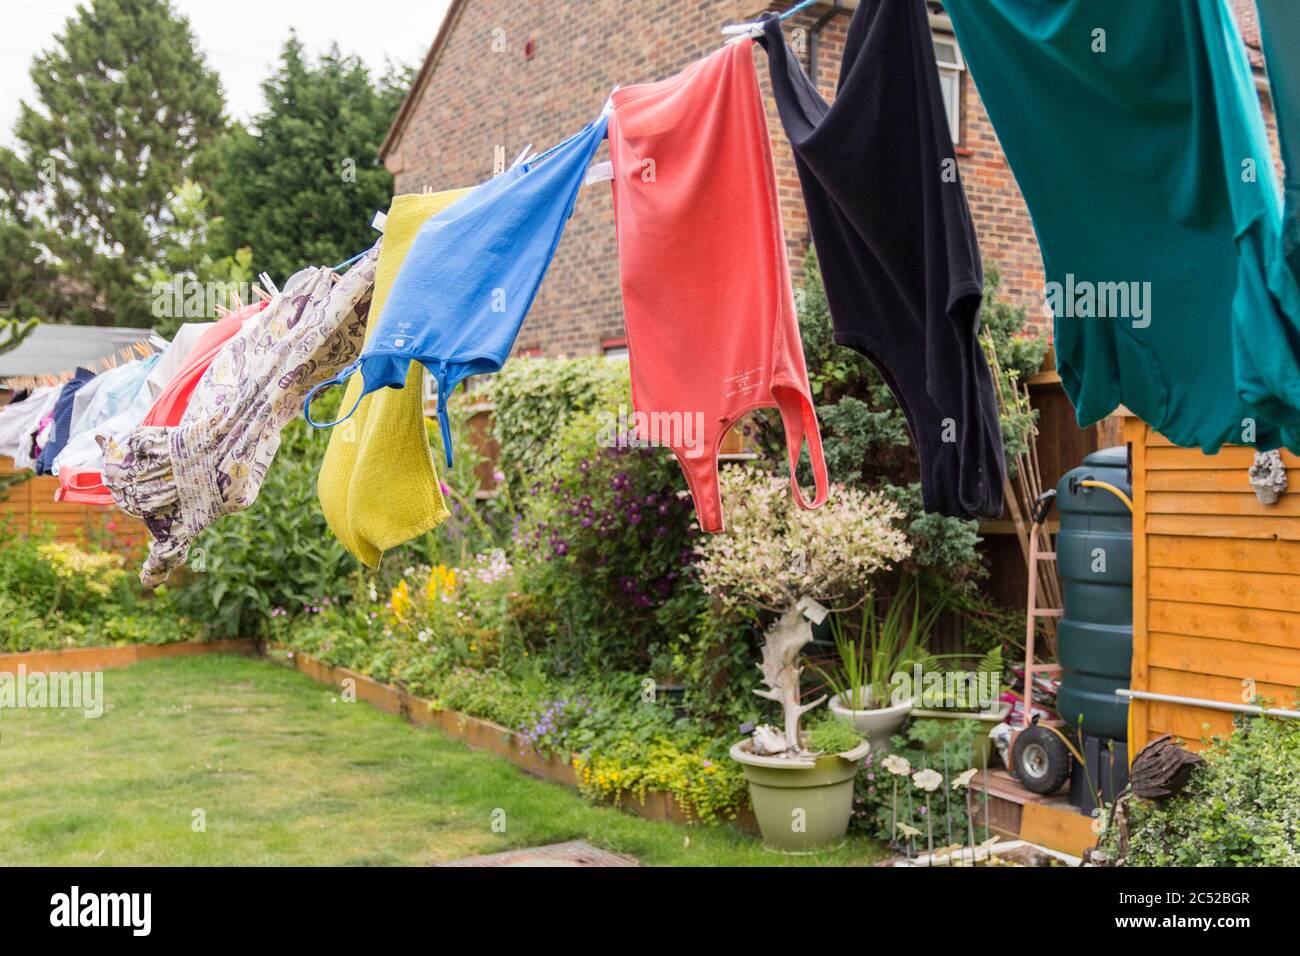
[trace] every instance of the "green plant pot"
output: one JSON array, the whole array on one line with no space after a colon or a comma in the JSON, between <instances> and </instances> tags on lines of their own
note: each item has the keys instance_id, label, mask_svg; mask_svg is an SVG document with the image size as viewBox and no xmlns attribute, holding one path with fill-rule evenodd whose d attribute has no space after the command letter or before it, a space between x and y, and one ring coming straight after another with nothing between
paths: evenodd
<instances>
[{"instance_id":1,"label":"green plant pot","mask_svg":"<svg viewBox=\"0 0 1300 956\"><path fill-rule=\"evenodd\" d=\"M821 756L803 761L780 761L755 756L741 749L742 743L732 746L731 756L741 764L748 783L752 805L766 848L783 853L808 853L835 848L844 841L852 813L853 781L860 766L861 755L852 760L840 755ZM861 748L863 757L868 749Z\"/></svg>"},{"instance_id":2,"label":"green plant pot","mask_svg":"<svg viewBox=\"0 0 1300 956\"><path fill-rule=\"evenodd\" d=\"M950 726L959 721L968 720L979 723L984 733L972 743L973 751L970 755L974 766L982 770L988 768L993 756L992 741L987 735L987 731L997 724L1005 721L1011 707L1010 703L1000 704L996 713L968 712L952 710L937 710L917 709L913 710L911 716L914 723L931 721ZM941 751L945 740L957 737L955 730L951 735L945 734L928 742L925 749L931 752Z\"/></svg>"}]
</instances>

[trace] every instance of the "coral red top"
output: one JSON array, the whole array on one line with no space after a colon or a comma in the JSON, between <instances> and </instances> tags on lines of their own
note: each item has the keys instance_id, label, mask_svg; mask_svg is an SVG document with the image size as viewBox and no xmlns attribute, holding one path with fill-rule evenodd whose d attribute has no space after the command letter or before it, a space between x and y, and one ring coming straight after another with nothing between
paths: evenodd
<instances>
[{"instance_id":1,"label":"coral red top","mask_svg":"<svg viewBox=\"0 0 1300 956\"><path fill-rule=\"evenodd\" d=\"M717 457L722 438L734 423L754 408L777 407L785 427L794 498L802 508L819 508L828 496L828 480L796 316L766 118L753 62L751 40L727 46L667 80L617 90L609 128L615 214L633 391L640 438L673 448L687 478L703 531L723 530ZM807 504L794 473L806 438L816 482L816 498Z\"/></svg>"},{"instance_id":2,"label":"coral red top","mask_svg":"<svg viewBox=\"0 0 1300 956\"><path fill-rule=\"evenodd\" d=\"M226 343L240 330L246 320L258 314L267 305L267 301L258 301L235 311L215 323L200 336L181 367L159 395L140 425L174 427L178 425L200 380Z\"/></svg>"}]
</instances>

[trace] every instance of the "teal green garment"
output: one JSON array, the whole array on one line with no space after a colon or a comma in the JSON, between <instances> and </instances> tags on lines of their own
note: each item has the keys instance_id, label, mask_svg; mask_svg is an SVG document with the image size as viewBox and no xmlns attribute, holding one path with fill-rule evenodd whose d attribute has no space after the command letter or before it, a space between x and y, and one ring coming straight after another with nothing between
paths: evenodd
<instances>
[{"instance_id":1,"label":"teal green garment","mask_svg":"<svg viewBox=\"0 0 1300 956\"><path fill-rule=\"evenodd\" d=\"M1261 23L1261 31L1285 172L1284 252L1293 275L1300 276L1300 4L1295 0L1256 0Z\"/></svg>"},{"instance_id":2,"label":"teal green garment","mask_svg":"<svg viewBox=\"0 0 1300 956\"><path fill-rule=\"evenodd\" d=\"M1281 204L1262 116L1241 38L1223 0L1165 0L1153 4L1124 0L946 0L959 43L1034 220L1054 307L1058 370L1082 426L1091 425L1123 404L1172 442L1213 452L1226 443L1300 449L1300 293L1282 255Z\"/></svg>"}]
</instances>

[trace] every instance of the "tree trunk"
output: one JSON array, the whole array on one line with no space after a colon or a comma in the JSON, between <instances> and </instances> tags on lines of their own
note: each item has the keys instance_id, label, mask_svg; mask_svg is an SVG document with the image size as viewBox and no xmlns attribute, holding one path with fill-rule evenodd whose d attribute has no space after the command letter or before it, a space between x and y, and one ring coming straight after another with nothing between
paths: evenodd
<instances>
[{"instance_id":1,"label":"tree trunk","mask_svg":"<svg viewBox=\"0 0 1300 956\"><path fill-rule=\"evenodd\" d=\"M801 753L802 749L799 732L799 723L802 715L818 706L826 699L825 695L808 705L800 706L800 677L803 669L799 664L801 651L813 638L810 624L798 608L792 606L783 613L765 635L760 667L767 690L754 690L757 695L779 703L783 710L785 736L789 753Z\"/></svg>"}]
</instances>

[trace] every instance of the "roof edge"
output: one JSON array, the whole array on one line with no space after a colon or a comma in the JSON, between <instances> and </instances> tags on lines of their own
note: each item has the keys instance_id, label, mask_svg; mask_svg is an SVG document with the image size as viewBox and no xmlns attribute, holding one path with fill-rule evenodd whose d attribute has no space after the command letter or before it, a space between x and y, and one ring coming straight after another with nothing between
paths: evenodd
<instances>
[{"instance_id":1,"label":"roof edge","mask_svg":"<svg viewBox=\"0 0 1300 956\"><path fill-rule=\"evenodd\" d=\"M386 164L387 158L400 141L416 104L419 100L443 49L468 0L452 0L432 45L379 148L379 158Z\"/></svg>"}]
</instances>

